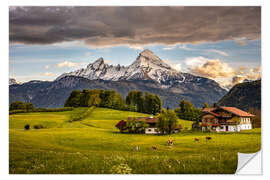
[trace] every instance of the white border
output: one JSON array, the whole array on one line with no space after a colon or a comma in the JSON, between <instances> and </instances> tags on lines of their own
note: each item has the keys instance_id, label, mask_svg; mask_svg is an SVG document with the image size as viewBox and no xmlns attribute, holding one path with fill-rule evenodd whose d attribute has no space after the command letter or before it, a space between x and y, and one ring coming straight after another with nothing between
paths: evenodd
<instances>
[{"instance_id":1,"label":"white border","mask_svg":"<svg viewBox=\"0 0 270 180\"><path fill-rule=\"evenodd\" d=\"M268 83L270 76L270 58L269 54L270 50L270 36L269 19L270 17L269 0L188 0L184 1L176 0L130 0L98 0L91 2L91 0L9 0L1 4L0 8L1 17L0 15L2 25L0 29L1 50L0 69L0 82L1 86L0 90L1 108L1 144L2 142L1 151L1 167L0 165L1 177L4 179L9 178L13 179L17 178L22 179L37 179L35 178L44 179L52 178L54 179L59 178L72 179L76 178L87 179L103 178L118 179L139 179L143 178L152 179L152 178L159 179L163 179L168 178L172 179L176 178L207 179L207 180L219 178L224 179L232 178L254 179L266 178L270 173L267 167L270 167L268 162L270 159L267 153L263 153L263 167L266 167L263 176L245 176L223 175L215 176L217 175L205 175L201 176L191 175L148 175L124 176L92 175L75 175L71 176L67 175L49 175L40 176L14 175L8 175L8 118L8 86L7 88L8 80L8 6L21 5L27 6L32 5L38 6L45 5L55 6L62 5L60 6L79 5L84 6L88 5L97 6L105 5L107 6L111 5L116 6L165 6L169 5L202 6L258 6L262 5L262 66L263 72L262 89L262 95L263 139L270 139L270 131L266 129L270 128L270 120L268 111L270 104L270 83ZM269 143L266 141L262 141L264 152L269 152Z\"/></svg>"}]
</instances>

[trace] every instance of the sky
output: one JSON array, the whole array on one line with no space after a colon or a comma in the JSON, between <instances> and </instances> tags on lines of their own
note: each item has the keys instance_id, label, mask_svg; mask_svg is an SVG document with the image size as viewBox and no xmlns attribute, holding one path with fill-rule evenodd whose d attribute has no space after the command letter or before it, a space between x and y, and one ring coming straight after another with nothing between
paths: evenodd
<instances>
[{"instance_id":1,"label":"sky","mask_svg":"<svg viewBox=\"0 0 270 180\"><path fill-rule=\"evenodd\" d=\"M86 67L102 56L106 63L115 65L119 64L127 66L131 64L143 49L148 49L179 71L210 78L215 80L224 86L230 86L246 79L254 80L260 78L261 74L261 7L172 7L9 7L9 76L21 82L32 80L53 80L63 73Z\"/></svg>"}]
</instances>

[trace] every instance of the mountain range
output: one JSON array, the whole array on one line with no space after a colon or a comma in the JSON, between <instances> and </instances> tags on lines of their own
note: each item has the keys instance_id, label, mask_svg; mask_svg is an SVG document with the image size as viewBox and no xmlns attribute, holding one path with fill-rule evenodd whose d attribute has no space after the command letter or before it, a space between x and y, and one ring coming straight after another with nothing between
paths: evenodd
<instances>
[{"instance_id":1,"label":"mountain range","mask_svg":"<svg viewBox=\"0 0 270 180\"><path fill-rule=\"evenodd\" d=\"M14 84L9 86L10 94L9 98L11 102L19 100L27 102L31 102L37 107L60 107L64 105L64 102L70 92L76 89L114 89L120 93L125 97L129 91L134 90L148 91L159 95L163 101L163 107L175 108L181 99L183 98L192 102L196 107L201 107L205 101L210 104L216 102L228 92L213 80L203 77L196 76L191 74L178 71L166 63L149 50L143 50L131 65L127 66L115 66L106 64L103 58L100 58L86 67L72 72L62 74L53 81L31 81L21 84Z\"/></svg>"}]
</instances>

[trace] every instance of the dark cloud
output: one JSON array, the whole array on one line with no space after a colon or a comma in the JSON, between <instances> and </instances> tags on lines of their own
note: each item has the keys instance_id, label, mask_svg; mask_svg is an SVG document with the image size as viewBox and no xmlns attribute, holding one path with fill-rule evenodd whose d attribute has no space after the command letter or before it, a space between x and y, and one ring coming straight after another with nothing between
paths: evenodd
<instances>
[{"instance_id":1,"label":"dark cloud","mask_svg":"<svg viewBox=\"0 0 270 180\"><path fill-rule=\"evenodd\" d=\"M84 40L88 45L97 46L129 45L131 46L151 44L163 44L170 45L180 43L194 43L225 40L234 40L244 38L248 40L260 39L261 29L261 11L260 7L10 7L9 14L10 32L10 43L41 44L46 44L78 40Z\"/></svg>"}]
</instances>

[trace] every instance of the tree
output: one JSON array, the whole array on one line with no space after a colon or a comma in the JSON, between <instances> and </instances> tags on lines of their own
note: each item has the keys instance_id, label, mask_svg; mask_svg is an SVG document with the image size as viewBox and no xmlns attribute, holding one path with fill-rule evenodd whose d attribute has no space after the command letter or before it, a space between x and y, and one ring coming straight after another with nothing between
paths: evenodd
<instances>
[{"instance_id":1,"label":"tree","mask_svg":"<svg viewBox=\"0 0 270 180\"><path fill-rule=\"evenodd\" d=\"M25 106L26 106L26 110L29 111L33 111L34 109L34 105L31 103L26 103Z\"/></svg>"},{"instance_id":2,"label":"tree","mask_svg":"<svg viewBox=\"0 0 270 180\"><path fill-rule=\"evenodd\" d=\"M120 130L121 133L125 131L123 130L126 130L127 127L126 126L127 122L126 124L126 121L122 120L118 122L115 126L116 127Z\"/></svg>"},{"instance_id":3,"label":"tree","mask_svg":"<svg viewBox=\"0 0 270 180\"><path fill-rule=\"evenodd\" d=\"M160 112L160 110L161 112L162 102L159 96L157 95L152 94L148 92L145 92L144 103L144 112L149 114L153 114L154 115Z\"/></svg>"},{"instance_id":4,"label":"tree","mask_svg":"<svg viewBox=\"0 0 270 180\"><path fill-rule=\"evenodd\" d=\"M236 116L235 116L231 119L233 123L237 123L237 125L240 121L240 118Z\"/></svg>"},{"instance_id":5,"label":"tree","mask_svg":"<svg viewBox=\"0 0 270 180\"><path fill-rule=\"evenodd\" d=\"M201 111L200 109L196 108L195 107L191 102L187 101L186 101L183 99L182 99L179 104L179 107L175 108L175 112L179 118L187 120L196 121L200 119Z\"/></svg>"},{"instance_id":6,"label":"tree","mask_svg":"<svg viewBox=\"0 0 270 180\"><path fill-rule=\"evenodd\" d=\"M203 109L206 108L208 108L208 103L206 102L204 102Z\"/></svg>"},{"instance_id":7,"label":"tree","mask_svg":"<svg viewBox=\"0 0 270 180\"><path fill-rule=\"evenodd\" d=\"M126 104L135 108L135 111L139 112L143 112L144 110L144 97L142 92L140 91L139 91L133 90L135 91L130 91L127 96L126 99Z\"/></svg>"},{"instance_id":8,"label":"tree","mask_svg":"<svg viewBox=\"0 0 270 180\"><path fill-rule=\"evenodd\" d=\"M256 116L254 118L253 116L251 120L252 124L252 127L255 128L261 128L261 111L259 109L253 108L249 108L248 112L249 112L254 115Z\"/></svg>"},{"instance_id":9,"label":"tree","mask_svg":"<svg viewBox=\"0 0 270 180\"><path fill-rule=\"evenodd\" d=\"M10 111L15 110L26 110L26 104L25 106L24 102L20 101L16 101L16 102L11 103L9 109Z\"/></svg>"},{"instance_id":10,"label":"tree","mask_svg":"<svg viewBox=\"0 0 270 180\"><path fill-rule=\"evenodd\" d=\"M70 95L66 101L64 106L67 107L80 107L82 103L81 102L82 100L81 99L83 94L81 90L75 90L73 91L72 91Z\"/></svg>"},{"instance_id":11,"label":"tree","mask_svg":"<svg viewBox=\"0 0 270 180\"><path fill-rule=\"evenodd\" d=\"M174 111L170 110L165 110L165 111L158 115L157 128L158 128L160 133L163 134L171 134L173 132L177 125L177 117Z\"/></svg>"},{"instance_id":12,"label":"tree","mask_svg":"<svg viewBox=\"0 0 270 180\"><path fill-rule=\"evenodd\" d=\"M131 119L133 120L128 120L126 124L126 130L130 133L143 133L145 132L145 128L149 127L148 126L148 125L145 121L144 119L138 120L135 118Z\"/></svg>"}]
</instances>

